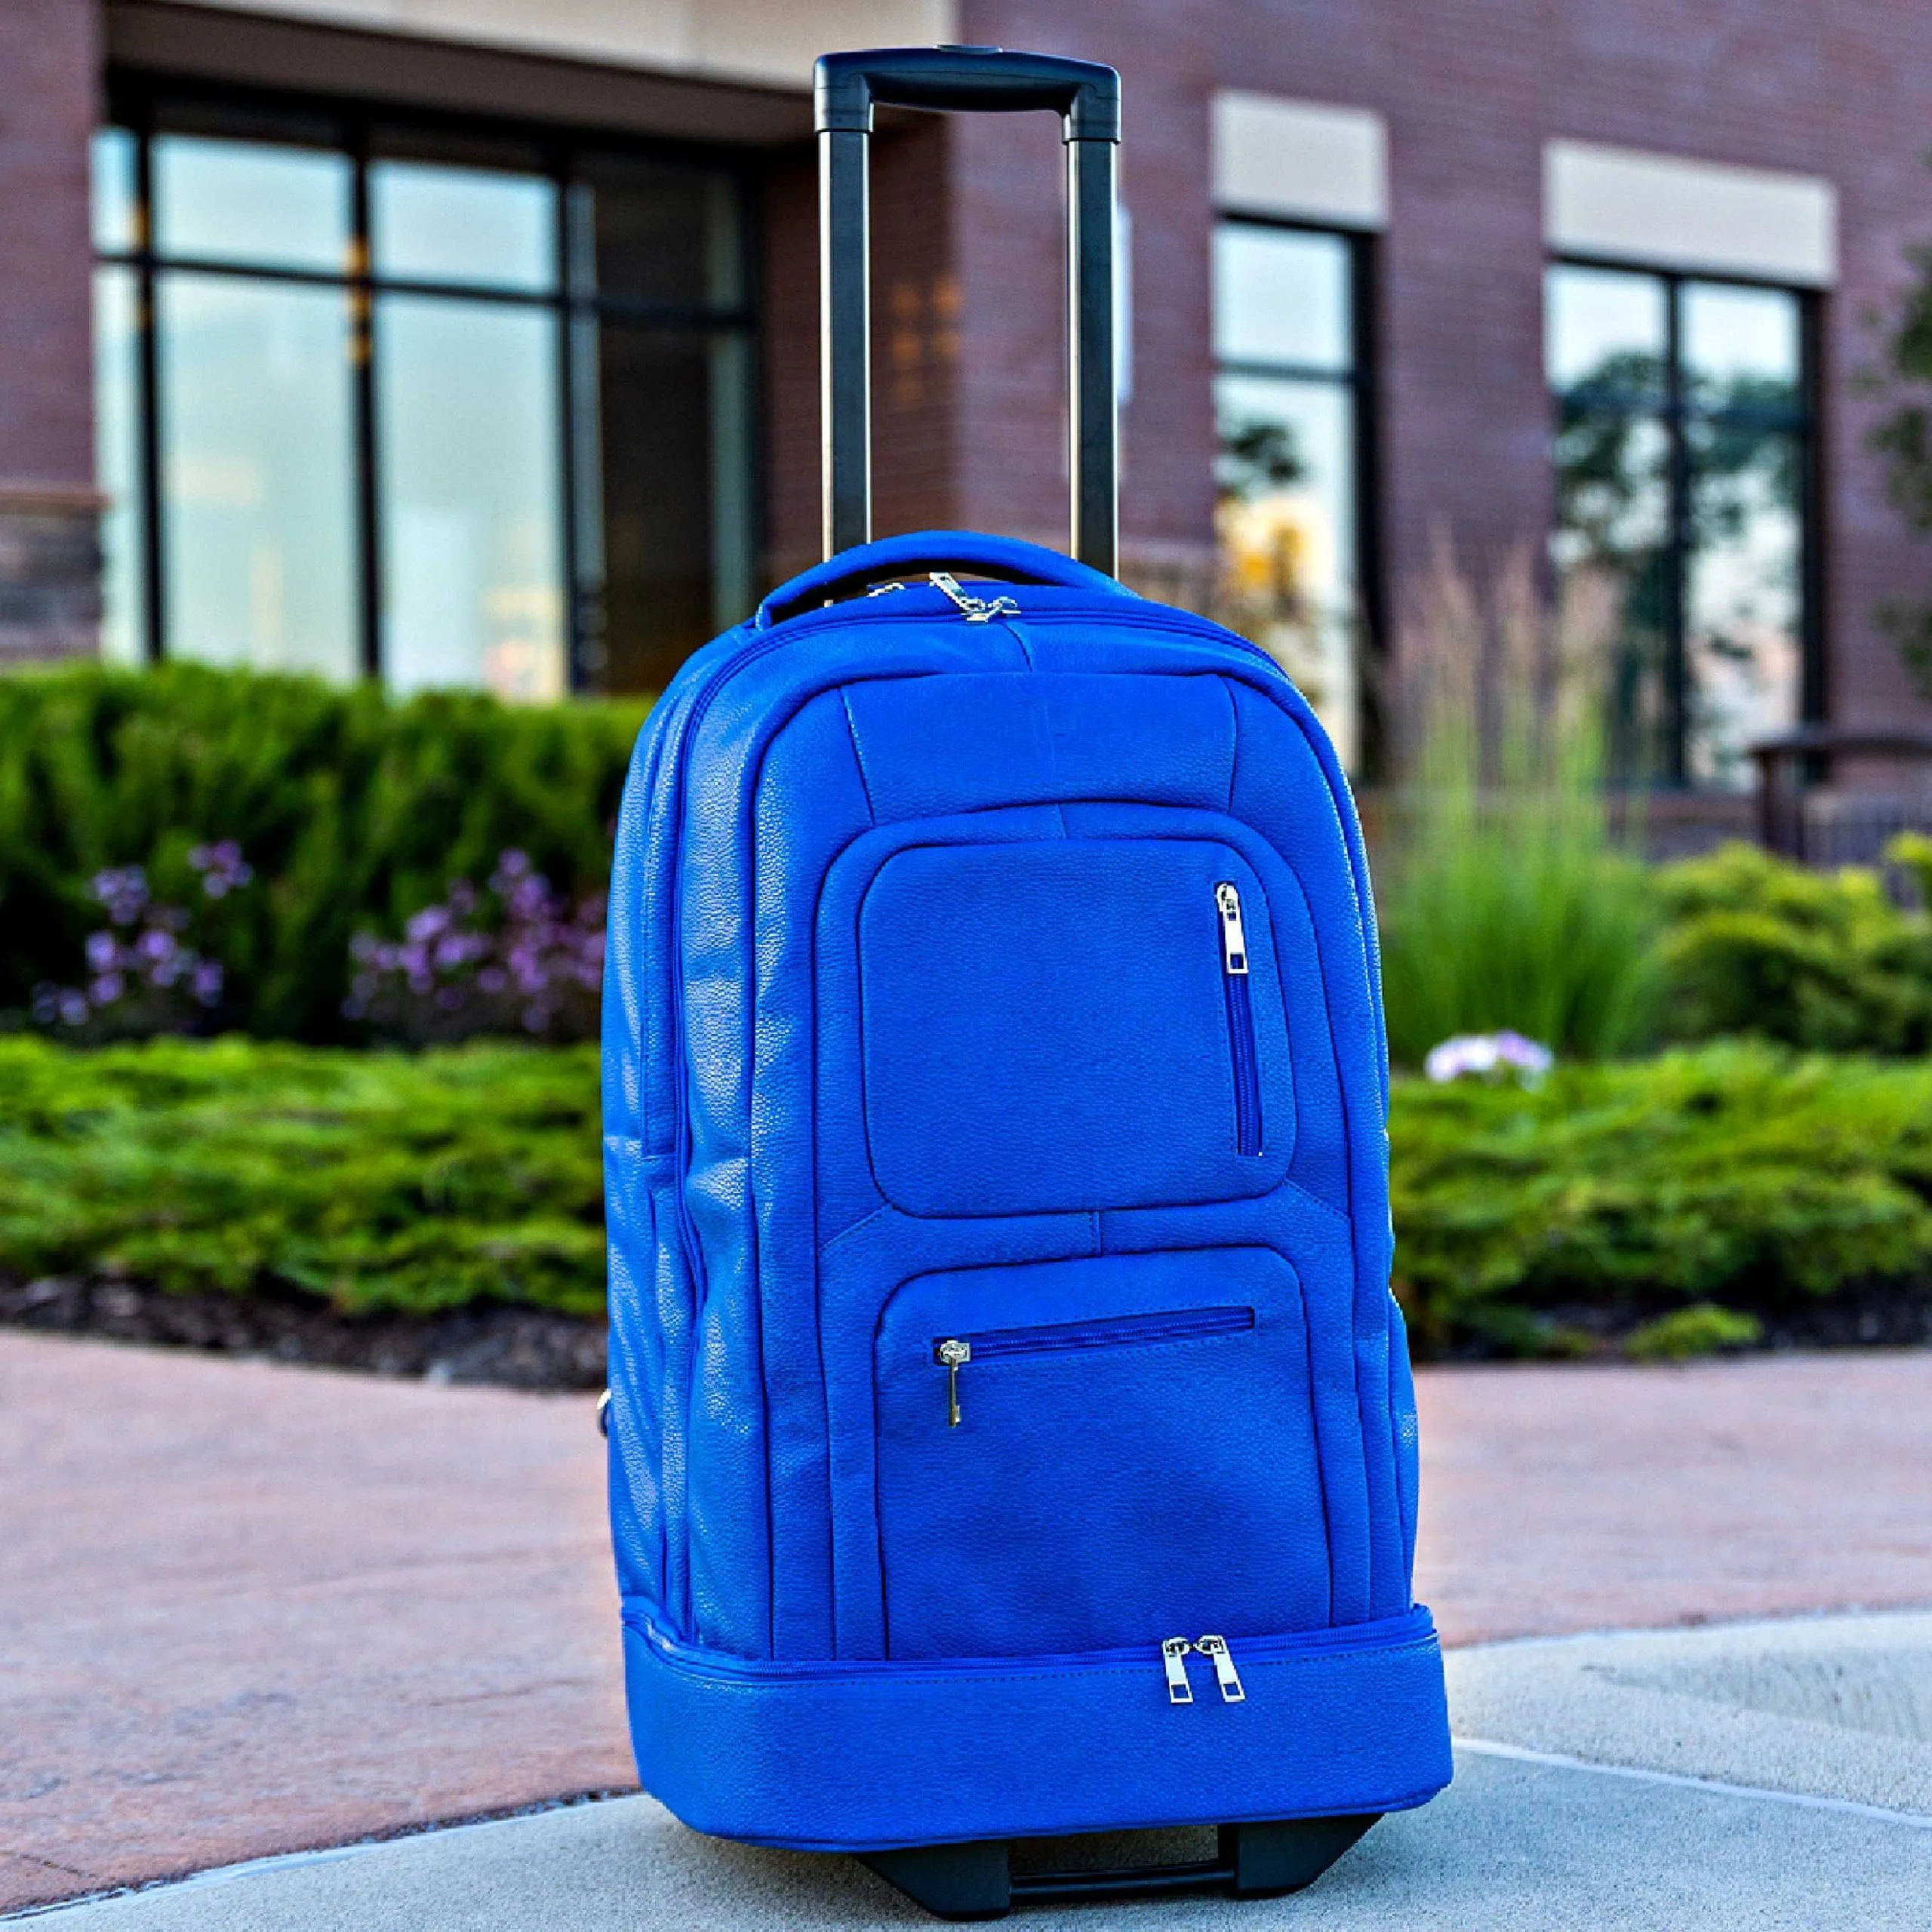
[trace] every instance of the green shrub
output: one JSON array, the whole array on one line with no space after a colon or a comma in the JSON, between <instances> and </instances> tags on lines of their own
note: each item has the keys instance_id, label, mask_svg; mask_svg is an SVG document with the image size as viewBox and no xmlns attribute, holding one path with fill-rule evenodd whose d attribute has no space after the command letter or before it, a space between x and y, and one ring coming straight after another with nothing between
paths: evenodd
<instances>
[{"instance_id":1,"label":"green shrub","mask_svg":"<svg viewBox=\"0 0 1932 1932\"><path fill-rule=\"evenodd\" d=\"M509 707L479 694L433 694L392 703L373 687L337 688L309 679L217 670L184 663L137 673L91 666L0 678L0 1014L20 1016L39 983L72 984L81 977L83 940L104 923L90 881L105 868L141 866L156 900L198 906L195 943L226 969L221 1021L263 1037L321 1040L344 1037L350 939L361 929L390 933L460 876L483 881L506 848L521 848L558 889L570 895L601 888L608 868L609 838L641 706L585 703L544 708ZM235 841L256 876L246 888L206 906L189 855L198 844Z\"/></svg>"},{"instance_id":2,"label":"green shrub","mask_svg":"<svg viewBox=\"0 0 1932 1932\"><path fill-rule=\"evenodd\" d=\"M272 1284L315 1297L345 1312L432 1312L485 1300L512 1301L586 1314L602 1309L604 1265L595 1050L475 1044L408 1055L252 1042L236 1035L209 1043L165 1040L83 1052L17 1035L0 1041L0 1269L21 1278L107 1269L166 1289L247 1291Z\"/></svg>"},{"instance_id":3,"label":"green shrub","mask_svg":"<svg viewBox=\"0 0 1932 1932\"><path fill-rule=\"evenodd\" d=\"M595 1051L481 1044L408 1055L246 1041L158 1041L85 1053L21 1035L0 1041L0 1272L20 1278L105 1269L174 1290L294 1289L346 1311L428 1312L496 1300L592 1313L601 1307L604 1272ZM1641 1354L1743 1344L1744 1324L1869 1281L1932 1277L1932 1064L1808 1058L1764 1045L1727 1043L1646 1061L1560 1067L1540 1088L1398 1081L1391 1121L1397 1288L1423 1349L1569 1355L1620 1333Z\"/></svg>"},{"instance_id":4,"label":"green shrub","mask_svg":"<svg viewBox=\"0 0 1932 1932\"><path fill-rule=\"evenodd\" d=\"M1661 963L1669 994L1663 1008L1669 1033L1679 1040L1744 1034L1819 1051L1921 1054L1932 1044L1932 919L1894 905L1876 872L1858 867L1822 874L1774 858L1752 847L1734 843L1712 854L1657 869L1655 883L1666 921ZM1925 841L1898 843L1893 852L1908 864Z\"/></svg>"},{"instance_id":5,"label":"green shrub","mask_svg":"<svg viewBox=\"0 0 1932 1932\"><path fill-rule=\"evenodd\" d=\"M1754 1346L1763 1339L1763 1323L1752 1315L1703 1301L1673 1312L1641 1324L1624 1340L1623 1353L1634 1361L1679 1361Z\"/></svg>"},{"instance_id":6,"label":"green shrub","mask_svg":"<svg viewBox=\"0 0 1932 1932\"><path fill-rule=\"evenodd\" d=\"M1560 1067L1537 1089L1399 1081L1392 1112L1392 1178L1398 1293L1424 1345L1439 1350L1477 1344L1530 1352L1567 1352L1563 1311L1586 1307L1630 1325L1654 1314L1707 1301L1759 1314L1875 1278L1923 1278L1932 1266L1932 1064L1798 1057L1767 1045L1728 1041L1639 1062Z\"/></svg>"}]
</instances>

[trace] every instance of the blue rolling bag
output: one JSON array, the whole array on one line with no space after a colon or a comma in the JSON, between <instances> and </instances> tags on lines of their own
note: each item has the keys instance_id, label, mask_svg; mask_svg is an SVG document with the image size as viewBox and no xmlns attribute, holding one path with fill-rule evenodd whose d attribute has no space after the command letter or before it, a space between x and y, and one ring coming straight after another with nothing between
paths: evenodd
<instances>
[{"instance_id":1,"label":"blue rolling bag","mask_svg":"<svg viewBox=\"0 0 1932 1932\"><path fill-rule=\"evenodd\" d=\"M644 1787L699 1830L764 1844L853 1853L948 1916L997 1916L1014 1897L1215 1887L1256 1895L1307 1884L1386 1811L1426 1802L1451 1776L1441 1665L1430 1615L1411 1599L1417 1482L1415 1405L1400 1312L1389 1292L1386 1059L1369 881L1350 794L1319 723L1265 654L1214 623L1132 595L1115 580L1112 244L1118 76L1094 63L978 48L831 55L820 62L829 555L683 667L640 739L619 823L610 914L603 1066L611 1306L610 1493L634 1746ZM1069 152L1074 550L956 531L869 542L866 159L872 105L1060 112ZM1008 1841L1198 1825L1220 1827L1214 1857L1124 1871L1012 1870Z\"/></svg>"}]
</instances>

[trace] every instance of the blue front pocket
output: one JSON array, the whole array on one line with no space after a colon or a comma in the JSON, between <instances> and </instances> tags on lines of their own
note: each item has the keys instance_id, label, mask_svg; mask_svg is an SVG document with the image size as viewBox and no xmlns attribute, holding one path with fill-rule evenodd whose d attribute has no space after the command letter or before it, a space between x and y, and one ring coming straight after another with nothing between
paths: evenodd
<instances>
[{"instance_id":1,"label":"blue front pocket","mask_svg":"<svg viewBox=\"0 0 1932 1932\"><path fill-rule=\"evenodd\" d=\"M934 1219L1183 1205L1255 1197L1286 1178L1295 1142L1294 1085L1279 966L1260 881L1233 848L1206 839L1121 837L910 847L886 858L866 892L857 918L863 1100L871 1174L884 1198L904 1213ZM1237 971L1210 923L1232 894L1243 934Z\"/></svg>"},{"instance_id":2,"label":"blue front pocket","mask_svg":"<svg viewBox=\"0 0 1932 1932\"><path fill-rule=\"evenodd\" d=\"M1231 1248L1128 1255L928 1275L903 1284L886 1306L876 1337L877 1487L888 1656L898 1659L1105 1650L1207 1629L1238 1638L1316 1627L1328 1617L1329 1567L1300 1284L1287 1261L1271 1250Z\"/></svg>"}]
</instances>

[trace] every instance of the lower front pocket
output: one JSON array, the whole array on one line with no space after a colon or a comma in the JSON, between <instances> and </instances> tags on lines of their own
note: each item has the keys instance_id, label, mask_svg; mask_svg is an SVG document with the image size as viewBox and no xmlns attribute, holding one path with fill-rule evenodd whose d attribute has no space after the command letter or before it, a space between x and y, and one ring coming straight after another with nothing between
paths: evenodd
<instances>
[{"instance_id":1,"label":"lower front pocket","mask_svg":"<svg viewBox=\"0 0 1932 1932\"><path fill-rule=\"evenodd\" d=\"M1287 1261L1268 1249L1227 1248L1128 1255L928 1275L903 1284L881 1316L875 1353L878 1497L888 1657L896 1659L1084 1652L1208 1632L1230 1638L1315 1627L1329 1614L1329 1564L1300 1286Z\"/></svg>"}]
</instances>

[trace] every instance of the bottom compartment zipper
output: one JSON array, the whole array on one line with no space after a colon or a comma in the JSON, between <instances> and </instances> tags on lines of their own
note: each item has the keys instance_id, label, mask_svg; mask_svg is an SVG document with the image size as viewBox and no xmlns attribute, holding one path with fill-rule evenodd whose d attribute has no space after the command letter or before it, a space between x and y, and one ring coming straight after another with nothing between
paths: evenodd
<instances>
[{"instance_id":1,"label":"bottom compartment zipper","mask_svg":"<svg viewBox=\"0 0 1932 1932\"><path fill-rule=\"evenodd\" d=\"M1246 1693L1235 1667L1226 1638L1211 1632L1192 1640L1177 1636L1164 1639L1161 1648L1170 1703L1178 1705L1194 1701L1184 1660L1192 1652L1211 1659L1223 1703L1232 1703L1245 1702Z\"/></svg>"},{"instance_id":2,"label":"bottom compartment zipper","mask_svg":"<svg viewBox=\"0 0 1932 1932\"><path fill-rule=\"evenodd\" d=\"M1179 1706L1195 1701L1185 1660L1191 1655L1203 1655L1212 1662L1224 1703L1244 1703L1247 1697L1229 1639L1218 1634L1170 1637L1160 1643L1078 1653L1044 1653L996 1657L961 1657L898 1661L886 1659L824 1660L749 1659L715 1651L673 1638L641 1607L626 1610L623 1620L649 1643L666 1663L700 1675L747 1683L790 1681L830 1682L878 1677L908 1681L935 1677L956 1679L977 1675L1009 1681L1017 1673L1053 1674L1086 1669L1140 1672L1154 1661L1161 1666L1171 1703ZM1435 1641L1434 1625L1427 1608L1419 1604L1398 1616L1361 1623L1238 1638L1243 1658L1251 1667L1334 1654L1393 1650Z\"/></svg>"}]
</instances>

